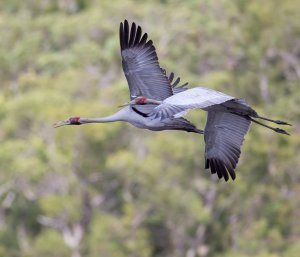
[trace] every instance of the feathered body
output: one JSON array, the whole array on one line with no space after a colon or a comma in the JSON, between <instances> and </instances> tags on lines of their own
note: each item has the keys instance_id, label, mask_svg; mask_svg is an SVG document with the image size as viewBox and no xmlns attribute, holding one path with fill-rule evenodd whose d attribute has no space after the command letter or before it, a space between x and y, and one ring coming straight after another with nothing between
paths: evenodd
<instances>
[{"instance_id":1,"label":"feathered body","mask_svg":"<svg viewBox=\"0 0 300 257\"><path fill-rule=\"evenodd\" d=\"M159 119L153 119L147 116L138 113L136 108L132 106L126 106L117 112L115 115L117 115L118 121L125 121L129 123L138 128L148 129L152 131L173 130L183 130L188 132L192 132L196 133L203 134L203 131L196 128L197 127L187 120L182 118L176 118L178 119L173 118Z\"/></svg>"},{"instance_id":2,"label":"feathered body","mask_svg":"<svg viewBox=\"0 0 300 257\"><path fill-rule=\"evenodd\" d=\"M129 86L131 103L111 116L99 118L87 118L73 117L57 123L55 127L66 125L77 125L89 123L99 123L121 121L125 121L139 128L155 131L168 130L178 130L200 134L204 133L205 149L205 168L210 168L212 173L217 173L219 178L223 178L227 181L230 178L235 179L236 175L234 171L238 162L242 143L251 123L254 122L280 133L287 134L284 130L278 128L274 128L259 122L253 118L259 118L279 124L284 125L290 125L285 122L261 117L242 99L238 99L220 92L204 87L198 87L186 90L187 83L180 85L180 78L174 79L174 75L172 71L168 77L166 71L160 67L155 48L152 41L148 39L147 33L142 33L141 27L132 22L131 29L126 19L120 26L119 35L123 70ZM189 121L182 117L191 109L201 109L208 112L206 125L204 131L199 129Z\"/></svg>"}]
</instances>

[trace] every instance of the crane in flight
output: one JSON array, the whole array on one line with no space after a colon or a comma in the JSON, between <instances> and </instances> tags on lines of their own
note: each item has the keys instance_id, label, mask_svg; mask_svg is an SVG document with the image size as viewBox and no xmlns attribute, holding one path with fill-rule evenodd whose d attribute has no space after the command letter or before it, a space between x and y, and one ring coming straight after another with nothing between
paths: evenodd
<instances>
[{"instance_id":1,"label":"crane in flight","mask_svg":"<svg viewBox=\"0 0 300 257\"><path fill-rule=\"evenodd\" d=\"M128 21L120 22L119 35L123 70L129 86L130 96L130 101L114 114L110 116L98 118L90 118L74 117L55 123L54 128L66 125L78 125L90 123L101 123L121 121L127 122L139 128L155 131L170 130L178 130L200 134L204 134L205 148L205 168L216 174L227 181L230 176L233 180L236 178L235 169L240 156L242 143L252 121L281 134L288 134L284 129L275 128L260 122L256 119L261 119L282 125L291 125L283 121L260 117L243 99L239 99L205 87L186 89L187 83L180 85L180 78L175 79L172 71L168 77L166 71L160 67L153 41L148 39L147 33L142 34L142 29L133 22L130 28ZM198 128L192 123L183 117L190 109L201 109L208 112L207 121L204 131Z\"/></svg>"}]
</instances>

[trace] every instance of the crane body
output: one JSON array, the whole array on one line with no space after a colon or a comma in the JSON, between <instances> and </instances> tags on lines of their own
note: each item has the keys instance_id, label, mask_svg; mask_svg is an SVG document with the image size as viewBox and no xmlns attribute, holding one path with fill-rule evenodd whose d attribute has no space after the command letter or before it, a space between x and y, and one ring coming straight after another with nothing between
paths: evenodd
<instances>
[{"instance_id":1,"label":"crane body","mask_svg":"<svg viewBox=\"0 0 300 257\"><path fill-rule=\"evenodd\" d=\"M211 172L217 174L219 178L223 178L227 181L230 177L236 179L235 169L240 156L242 144L252 122L260 125L282 134L288 134L285 130L272 127L257 120L260 119L282 125L291 125L283 121L271 119L259 116L245 101L205 87L186 88L187 83L180 85L180 78L174 79L174 72L167 76L166 71L160 67L153 41L148 39L147 33L142 34L142 29L133 22L131 27L126 19L120 26L119 35L123 70L128 83L130 94L130 101L114 114L110 116L99 118L89 118L73 117L55 124L55 127L66 125L78 125L90 123L103 123L119 121L127 122L139 128L155 131L170 130L176 130L204 134L205 148L205 169L210 168ZM197 128L193 123L183 118L191 109L202 109L208 113L204 131Z\"/></svg>"}]
</instances>

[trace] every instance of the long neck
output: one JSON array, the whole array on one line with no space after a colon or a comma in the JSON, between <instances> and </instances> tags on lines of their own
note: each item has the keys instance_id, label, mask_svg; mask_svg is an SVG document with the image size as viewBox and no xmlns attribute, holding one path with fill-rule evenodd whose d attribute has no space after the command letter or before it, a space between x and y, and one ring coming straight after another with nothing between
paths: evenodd
<instances>
[{"instance_id":1,"label":"long neck","mask_svg":"<svg viewBox=\"0 0 300 257\"><path fill-rule=\"evenodd\" d=\"M125 108L118 111L118 112L112 115L106 117L96 118L80 118L80 122L81 124L92 123L103 123L119 121L125 121L127 120L125 115Z\"/></svg>"}]
</instances>

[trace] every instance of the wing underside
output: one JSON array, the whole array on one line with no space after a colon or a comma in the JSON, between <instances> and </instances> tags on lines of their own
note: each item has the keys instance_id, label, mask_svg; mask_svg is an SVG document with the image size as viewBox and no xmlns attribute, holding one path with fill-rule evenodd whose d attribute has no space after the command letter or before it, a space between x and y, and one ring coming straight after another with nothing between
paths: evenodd
<instances>
[{"instance_id":1,"label":"wing underside","mask_svg":"<svg viewBox=\"0 0 300 257\"><path fill-rule=\"evenodd\" d=\"M206 125L204 134L205 146L205 167L206 169L210 168L212 173L217 173L219 178L225 177L223 178L227 181L229 178L229 176L234 180L236 176L235 171L234 171L238 162L240 156L241 150L240 150L246 134L249 128L251 121L241 116L234 114L230 113L209 111Z\"/></svg>"}]
</instances>

